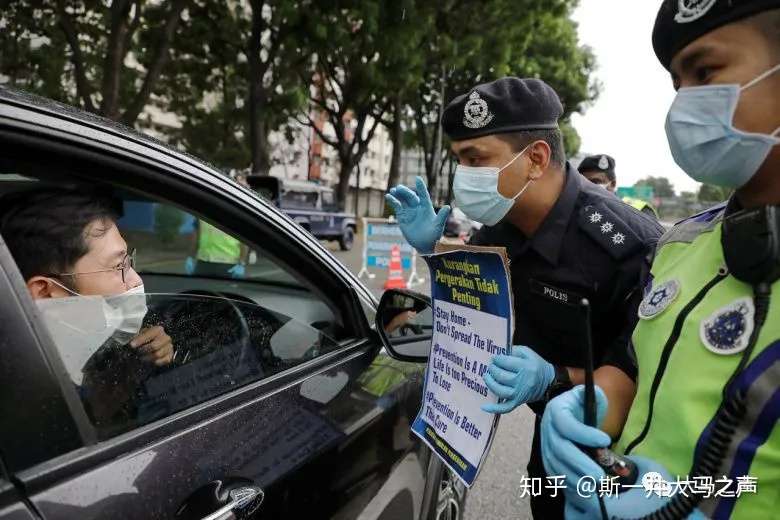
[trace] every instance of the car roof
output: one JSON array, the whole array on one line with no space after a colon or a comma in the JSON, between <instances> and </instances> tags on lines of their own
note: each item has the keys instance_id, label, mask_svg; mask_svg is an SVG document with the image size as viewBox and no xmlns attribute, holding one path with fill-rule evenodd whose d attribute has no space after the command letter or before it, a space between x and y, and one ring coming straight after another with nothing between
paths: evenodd
<instances>
[{"instance_id":1,"label":"car roof","mask_svg":"<svg viewBox=\"0 0 780 520\"><path fill-rule=\"evenodd\" d=\"M112 134L118 137L137 142L145 146L153 147L167 155L174 156L178 159L221 175L226 175L223 171L211 164L184 151L147 134L143 133L120 122L78 108L73 106L8 86L0 85L0 105L9 105L55 117L60 120L79 124Z\"/></svg>"}]
</instances>

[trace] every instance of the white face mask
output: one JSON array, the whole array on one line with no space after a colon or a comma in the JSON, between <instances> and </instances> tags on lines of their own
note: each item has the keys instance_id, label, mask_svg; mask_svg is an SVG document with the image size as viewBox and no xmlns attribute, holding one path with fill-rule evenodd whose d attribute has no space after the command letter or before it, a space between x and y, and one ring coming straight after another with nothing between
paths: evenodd
<instances>
[{"instance_id":1,"label":"white face mask","mask_svg":"<svg viewBox=\"0 0 780 520\"><path fill-rule=\"evenodd\" d=\"M498 190L499 175L526 152L528 145L503 167L473 167L459 164L456 168L453 183L453 189L456 206L462 210L469 218L488 226L493 226L502 220L511 209L516 201L525 191L533 181L529 179L521 190L511 198L504 197Z\"/></svg>"},{"instance_id":2,"label":"white face mask","mask_svg":"<svg viewBox=\"0 0 780 520\"><path fill-rule=\"evenodd\" d=\"M36 300L42 319L59 351L68 372L76 384L80 384L82 368L92 354L110 339L121 344L126 344L140 333L144 318L148 311L143 284L118 295L110 296L84 296L55 283L75 296L59 298L48 298Z\"/></svg>"}]
</instances>

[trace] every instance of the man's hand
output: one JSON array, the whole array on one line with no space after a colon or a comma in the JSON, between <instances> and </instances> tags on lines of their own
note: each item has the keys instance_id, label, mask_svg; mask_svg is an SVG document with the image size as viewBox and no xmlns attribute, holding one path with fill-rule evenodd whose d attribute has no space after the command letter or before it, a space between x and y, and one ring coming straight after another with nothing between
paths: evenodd
<instances>
[{"instance_id":1,"label":"man's hand","mask_svg":"<svg viewBox=\"0 0 780 520\"><path fill-rule=\"evenodd\" d=\"M580 478L589 474L598 481L605 473L579 446L594 447L608 447L611 443L611 438L601 430L584 424L584 386L578 386L573 389L563 393L550 401L547 405L541 423L541 448L544 467L548 474L565 476L568 488L575 489ZM596 385L597 424L601 424L606 414L608 406L607 398L601 389Z\"/></svg>"},{"instance_id":2,"label":"man's hand","mask_svg":"<svg viewBox=\"0 0 780 520\"><path fill-rule=\"evenodd\" d=\"M679 489L674 485L675 480L663 466L652 460L642 457L628 457L636 464L639 476L636 484L648 486L624 490L610 496L601 496L609 518L641 518L656 512L671 502L673 494ZM599 479L595 477L596 491L592 493L569 488L567 481L565 515L566 520L584 520L602 517L598 497ZM706 516L697 508L685 518L689 520L706 520Z\"/></svg>"},{"instance_id":3,"label":"man's hand","mask_svg":"<svg viewBox=\"0 0 780 520\"><path fill-rule=\"evenodd\" d=\"M483 379L492 393L505 400L496 404L486 404L481 407L486 412L499 414L508 413L521 404L538 401L544 398L547 389L554 379L555 375L555 370L553 365L546 361L528 347L522 346L513 346L511 355L496 355Z\"/></svg>"},{"instance_id":4,"label":"man's hand","mask_svg":"<svg viewBox=\"0 0 780 520\"><path fill-rule=\"evenodd\" d=\"M433 252L435 244L442 236L447 218L451 210L450 206L444 206L436 215L425 184L421 177L416 177L416 190L414 191L402 185L392 188L386 196L386 200L393 208L405 239L418 251L423 254L428 254Z\"/></svg>"},{"instance_id":5,"label":"man's hand","mask_svg":"<svg viewBox=\"0 0 780 520\"><path fill-rule=\"evenodd\" d=\"M143 361L151 363L157 366L164 366L170 364L173 359L174 351L172 341L170 337L161 326L154 326L154 327L142 329L139 334L130 342L130 346L137 350Z\"/></svg>"}]
</instances>

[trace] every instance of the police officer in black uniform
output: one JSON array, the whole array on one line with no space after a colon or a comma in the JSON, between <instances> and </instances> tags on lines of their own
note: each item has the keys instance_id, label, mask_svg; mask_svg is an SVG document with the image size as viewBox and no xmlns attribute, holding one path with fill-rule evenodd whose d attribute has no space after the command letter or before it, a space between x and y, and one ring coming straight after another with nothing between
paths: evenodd
<instances>
[{"instance_id":1,"label":"police officer in black uniform","mask_svg":"<svg viewBox=\"0 0 780 520\"><path fill-rule=\"evenodd\" d=\"M630 336L637 319L637 307L642 297L642 278L648 267L646 259L663 230L655 221L629 207L608 192L584 179L566 160L558 121L564 111L555 90L539 79L507 78L480 85L453 100L444 111L442 125L452 142L452 151L459 160L453 183L456 204L469 217L484 224L471 244L506 247L510 259L515 315L514 346L511 355L496 356L484 380L501 401L496 405L486 405L486 410L503 414L526 402L537 413L536 430L528 470L530 478L545 476L540 454L538 428L546 400L584 380L583 319L577 304L583 298L590 300L595 360L595 381L606 393L611 407L601 428L617 437L635 392L636 365L630 347ZM450 207L435 214L423 181L418 177L416 191L398 185L387 196L407 240L422 253L431 252L442 231ZM534 517L546 519L563 518L563 499L549 493L530 499Z\"/></svg>"},{"instance_id":2,"label":"police officer in black uniform","mask_svg":"<svg viewBox=\"0 0 780 520\"><path fill-rule=\"evenodd\" d=\"M594 155L585 157L579 165L578 170L587 180L606 189L611 192L615 192L617 188L616 184L615 161L611 156L604 154Z\"/></svg>"},{"instance_id":3,"label":"police officer in black uniform","mask_svg":"<svg viewBox=\"0 0 780 520\"><path fill-rule=\"evenodd\" d=\"M603 154L585 157L578 167L578 171L591 182L604 188L613 193L616 191L615 161L610 155ZM642 199L625 196L620 199L630 206L656 219L659 218L655 209L649 202Z\"/></svg>"}]
</instances>

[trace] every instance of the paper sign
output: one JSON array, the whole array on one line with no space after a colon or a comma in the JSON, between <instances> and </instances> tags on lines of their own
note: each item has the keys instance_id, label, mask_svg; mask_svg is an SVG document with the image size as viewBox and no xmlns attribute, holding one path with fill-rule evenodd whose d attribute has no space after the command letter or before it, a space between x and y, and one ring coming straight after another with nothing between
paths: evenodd
<instances>
[{"instance_id":1,"label":"paper sign","mask_svg":"<svg viewBox=\"0 0 780 520\"><path fill-rule=\"evenodd\" d=\"M433 321L432 347L426 372L422 406L412 426L413 431L470 487L473 483L486 456L498 423L498 416L480 410L483 403L497 403L497 397L487 389L483 377L494 355L508 353L513 332L513 308L508 266L505 249L463 246L438 246L436 254L425 257L430 269L432 283Z\"/></svg>"}]
</instances>

